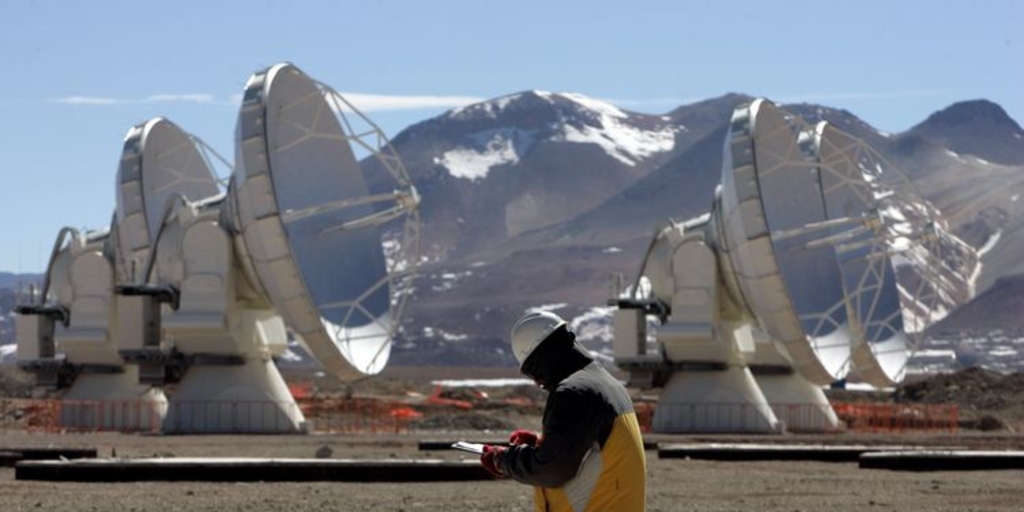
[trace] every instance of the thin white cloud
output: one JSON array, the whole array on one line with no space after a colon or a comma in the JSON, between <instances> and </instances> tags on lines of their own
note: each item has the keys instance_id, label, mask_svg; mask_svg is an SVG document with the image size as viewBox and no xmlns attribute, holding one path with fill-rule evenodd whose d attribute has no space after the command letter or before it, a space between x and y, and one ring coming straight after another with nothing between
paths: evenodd
<instances>
[{"instance_id":1,"label":"thin white cloud","mask_svg":"<svg viewBox=\"0 0 1024 512\"><path fill-rule=\"evenodd\" d=\"M86 96L70 96L68 97L53 99L49 100L50 103L57 103L73 105L111 105L120 103L123 101L113 98Z\"/></svg>"},{"instance_id":2,"label":"thin white cloud","mask_svg":"<svg viewBox=\"0 0 1024 512\"><path fill-rule=\"evenodd\" d=\"M177 94L163 93L150 95L142 99L135 99L93 96L76 95L47 100L51 103L55 103L71 105L81 105L102 106L132 104L159 103L184 103L211 104L215 102L215 95L200 93L193 93Z\"/></svg>"},{"instance_id":3,"label":"thin white cloud","mask_svg":"<svg viewBox=\"0 0 1024 512\"><path fill-rule=\"evenodd\" d=\"M364 112L375 111L386 111L409 110L436 108L451 108L460 107L479 102L486 101L486 98L467 96L437 96L415 95L404 96L394 95L381 95L358 93L340 93L343 97L359 110Z\"/></svg>"},{"instance_id":4,"label":"thin white cloud","mask_svg":"<svg viewBox=\"0 0 1024 512\"><path fill-rule=\"evenodd\" d=\"M359 93L340 93L344 98L362 112L381 111L395 111L440 108L455 108L487 100L484 98L469 96L407 95L383 95ZM134 99L77 95L53 99L48 102L71 105L86 105L99 106L152 103L179 103L212 104L220 103L214 95L205 93L171 94L152 94L142 99ZM226 104L237 105L243 100L241 93L228 96Z\"/></svg>"}]
</instances>

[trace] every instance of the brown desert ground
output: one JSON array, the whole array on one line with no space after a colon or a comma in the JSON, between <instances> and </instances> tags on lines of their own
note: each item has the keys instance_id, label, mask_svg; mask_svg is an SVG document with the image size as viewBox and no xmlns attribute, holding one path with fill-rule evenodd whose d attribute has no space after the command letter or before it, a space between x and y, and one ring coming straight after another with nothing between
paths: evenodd
<instances>
[{"instance_id":1,"label":"brown desert ground","mask_svg":"<svg viewBox=\"0 0 1024 512\"><path fill-rule=\"evenodd\" d=\"M647 510L653 512L686 511L832 511L913 511L917 512L1020 511L1024 502L1024 470L906 472L859 468L856 462L763 461L750 462L662 459L652 450L647 452ZM41 511L213 511L218 512L251 511L392 511L507 512L532 510L532 489L511 480L432 483L357 483L335 482L257 483L166 482L92 483L15 480L15 468L0 467L0 512ZM246 457L366 459L455 459L472 456L449 450L421 451L417 443L424 440L459 439L503 439L512 427L538 427L540 407L536 405L511 411L506 407L479 407L471 413L443 414L435 410L434 418L448 418L438 422L423 421L404 433L319 434L274 436L234 435L178 436L148 434L31 432L15 428L0 429L0 450L21 447L95 447L101 457ZM686 436L648 435L651 442L729 442L918 445L940 447L958 446L989 450L1024 450L1019 417L1003 415L1000 429L985 431L962 427L958 432L842 433L814 435L726 436ZM421 397L434 389L428 382L394 375L368 383L361 383L341 393ZM316 388L326 394L339 392L319 383ZM957 389L966 388L961 378Z\"/></svg>"},{"instance_id":2,"label":"brown desert ground","mask_svg":"<svg viewBox=\"0 0 1024 512\"><path fill-rule=\"evenodd\" d=\"M655 512L684 511L853 511L878 510L934 512L947 511L1019 511L1024 500L1024 470L913 472L861 469L854 463L794 462L729 462L658 458L656 452L648 451L647 482L648 511ZM14 480L14 468L0 468L0 510L7 512L36 511L209 511L213 512L254 511L392 511L506 512L532 510L530 488L510 480L439 483L356 483L334 482L268 483L152 482L122 483L62 483ZM5 434L0 437L3 446L69 446L96 447L103 456L115 451L121 457L177 456L230 457L311 457L326 445L334 458L457 458L462 456L454 451L419 452L417 441L438 435L178 436L147 436L116 434ZM1020 437L987 435L912 439L902 438L894 441L964 444L993 448L1021 445ZM895 440L868 436L848 441L889 443ZM802 438L788 440L806 442L814 439ZM480 437L480 431L465 434Z\"/></svg>"}]
</instances>

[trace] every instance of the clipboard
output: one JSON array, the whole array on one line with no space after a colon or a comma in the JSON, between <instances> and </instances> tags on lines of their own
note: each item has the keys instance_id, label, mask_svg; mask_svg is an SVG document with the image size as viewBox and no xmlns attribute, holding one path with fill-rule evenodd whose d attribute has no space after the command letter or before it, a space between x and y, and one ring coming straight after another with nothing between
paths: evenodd
<instances>
[{"instance_id":1,"label":"clipboard","mask_svg":"<svg viewBox=\"0 0 1024 512\"><path fill-rule=\"evenodd\" d=\"M478 443L473 443L462 441L458 441L451 445L452 448L458 450L476 454L478 455L482 455L484 451L484 444Z\"/></svg>"}]
</instances>

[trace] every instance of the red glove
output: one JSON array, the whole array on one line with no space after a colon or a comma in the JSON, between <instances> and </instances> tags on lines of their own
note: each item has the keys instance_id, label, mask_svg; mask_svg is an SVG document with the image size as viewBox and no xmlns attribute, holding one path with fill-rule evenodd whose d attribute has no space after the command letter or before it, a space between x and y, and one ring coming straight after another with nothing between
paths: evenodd
<instances>
[{"instance_id":1,"label":"red glove","mask_svg":"<svg viewBox=\"0 0 1024 512\"><path fill-rule=\"evenodd\" d=\"M538 446L540 443L540 436L535 432L523 429L517 429L510 434L509 441L510 446L516 446L524 444L531 446Z\"/></svg>"},{"instance_id":2,"label":"red glove","mask_svg":"<svg viewBox=\"0 0 1024 512\"><path fill-rule=\"evenodd\" d=\"M484 445L484 450L480 460L484 468L494 477L502 478L506 476L499 466L497 458L506 451L506 448L500 446L488 445Z\"/></svg>"}]
</instances>

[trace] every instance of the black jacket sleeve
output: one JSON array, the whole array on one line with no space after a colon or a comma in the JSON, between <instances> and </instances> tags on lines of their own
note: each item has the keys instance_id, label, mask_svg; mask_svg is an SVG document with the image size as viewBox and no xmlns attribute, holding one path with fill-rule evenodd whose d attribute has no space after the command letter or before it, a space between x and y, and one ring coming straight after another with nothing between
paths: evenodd
<instances>
[{"instance_id":1,"label":"black jacket sleeve","mask_svg":"<svg viewBox=\"0 0 1024 512\"><path fill-rule=\"evenodd\" d=\"M599 443L599 434L610 421L603 405L604 400L590 390L568 387L560 387L549 396L544 415L541 442L538 447L523 445L513 447L506 451L500 462L505 473L515 480L532 485L552 488L562 486L576 475L586 454Z\"/></svg>"}]
</instances>

